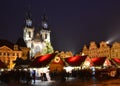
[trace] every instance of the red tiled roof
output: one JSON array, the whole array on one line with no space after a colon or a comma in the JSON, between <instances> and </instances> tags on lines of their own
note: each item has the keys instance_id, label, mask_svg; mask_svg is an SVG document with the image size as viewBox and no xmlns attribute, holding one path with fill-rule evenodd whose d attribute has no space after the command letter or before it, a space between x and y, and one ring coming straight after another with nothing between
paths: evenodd
<instances>
[{"instance_id":1,"label":"red tiled roof","mask_svg":"<svg viewBox=\"0 0 120 86\"><path fill-rule=\"evenodd\" d=\"M115 62L115 64L120 65L120 58L112 58L111 60Z\"/></svg>"},{"instance_id":2,"label":"red tiled roof","mask_svg":"<svg viewBox=\"0 0 120 86\"><path fill-rule=\"evenodd\" d=\"M47 66L50 62L55 56L57 54L54 53L52 54L48 54L41 56L38 57L33 60L30 66L31 67L43 67Z\"/></svg>"},{"instance_id":3,"label":"red tiled roof","mask_svg":"<svg viewBox=\"0 0 120 86\"><path fill-rule=\"evenodd\" d=\"M107 57L93 57L95 58L91 58L91 62L93 63L93 66L102 66L104 63Z\"/></svg>"},{"instance_id":4,"label":"red tiled roof","mask_svg":"<svg viewBox=\"0 0 120 86\"><path fill-rule=\"evenodd\" d=\"M80 66L85 60L87 56L72 56L74 57L65 58L65 61L71 66Z\"/></svg>"}]
</instances>

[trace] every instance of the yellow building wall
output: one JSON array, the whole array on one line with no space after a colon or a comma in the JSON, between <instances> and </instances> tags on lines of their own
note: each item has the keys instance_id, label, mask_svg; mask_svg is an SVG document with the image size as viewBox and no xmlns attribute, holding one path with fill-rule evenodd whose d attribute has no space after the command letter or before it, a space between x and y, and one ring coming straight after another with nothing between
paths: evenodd
<instances>
[{"instance_id":1,"label":"yellow building wall","mask_svg":"<svg viewBox=\"0 0 120 86\"><path fill-rule=\"evenodd\" d=\"M86 45L83 47L82 54L87 55L90 57L102 57L115 58L120 58L120 43L118 42L114 42L111 46L104 41L101 41L98 46L93 40L91 43L90 41L90 44L87 48Z\"/></svg>"},{"instance_id":2,"label":"yellow building wall","mask_svg":"<svg viewBox=\"0 0 120 86\"><path fill-rule=\"evenodd\" d=\"M28 53L28 49L26 52L23 48L23 50L18 50L15 46L14 49L12 49L6 46L2 46L1 48L0 46L0 60L6 64L8 68L12 69L13 68L15 64L12 62L14 61L18 58L21 58L26 59L27 57L27 56L26 54L23 58L23 53L26 53L24 52Z\"/></svg>"}]
</instances>

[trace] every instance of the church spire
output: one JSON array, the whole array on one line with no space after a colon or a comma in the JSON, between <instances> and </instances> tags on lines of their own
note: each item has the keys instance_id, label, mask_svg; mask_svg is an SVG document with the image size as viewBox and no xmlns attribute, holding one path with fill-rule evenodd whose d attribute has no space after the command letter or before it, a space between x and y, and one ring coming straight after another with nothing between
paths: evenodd
<instances>
[{"instance_id":1,"label":"church spire","mask_svg":"<svg viewBox=\"0 0 120 86\"><path fill-rule=\"evenodd\" d=\"M26 18L25 19L27 28L28 27L33 27L32 20L31 15L32 17L30 7L26 13Z\"/></svg>"},{"instance_id":2,"label":"church spire","mask_svg":"<svg viewBox=\"0 0 120 86\"><path fill-rule=\"evenodd\" d=\"M42 27L43 29L47 29L48 27L47 18L45 12L44 13L42 17Z\"/></svg>"}]
</instances>

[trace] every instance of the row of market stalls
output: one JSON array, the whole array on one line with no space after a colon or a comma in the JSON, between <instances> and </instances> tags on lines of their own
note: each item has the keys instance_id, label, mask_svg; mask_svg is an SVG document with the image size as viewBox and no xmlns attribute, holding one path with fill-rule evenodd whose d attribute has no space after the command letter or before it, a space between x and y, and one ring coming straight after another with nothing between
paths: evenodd
<instances>
[{"instance_id":1,"label":"row of market stalls","mask_svg":"<svg viewBox=\"0 0 120 86\"><path fill-rule=\"evenodd\" d=\"M80 70L84 71L82 70L86 69L84 70L88 69L92 70L92 74L93 73L97 70L95 69L103 69L111 67L119 68L120 64L120 58L113 58L101 57L97 57L91 58L87 56L74 56L65 58L61 58L58 53L51 53L53 54L48 54L36 57L36 58L31 61L28 60L24 61L22 59L18 58L15 62L18 62L15 67L14 69L17 70L15 69L23 70L28 72L30 71L31 76L39 77L39 78L45 74L47 78L47 80L51 80L50 77L49 73L61 73L65 71L67 72L65 73L72 73L75 69L75 71L77 70L81 71ZM0 70L3 71L5 69L7 69L7 67L4 63L0 61ZM26 64L27 62L27 66Z\"/></svg>"},{"instance_id":2,"label":"row of market stalls","mask_svg":"<svg viewBox=\"0 0 120 86\"><path fill-rule=\"evenodd\" d=\"M67 71L71 71L73 69L87 69L92 67L99 68L115 67L119 67L120 65L120 58L113 58L101 57L97 57L91 58L87 56L74 56L66 58L62 58L60 57L55 53L51 54L49 54L37 57L38 58L34 59L30 65L30 68L48 68L51 72L55 71L59 71L58 72L65 70L64 69Z\"/></svg>"},{"instance_id":3,"label":"row of market stalls","mask_svg":"<svg viewBox=\"0 0 120 86\"><path fill-rule=\"evenodd\" d=\"M41 71L40 67L41 68L44 70L41 70L45 72L45 70L49 69L49 71L57 71L59 72L64 70L65 69L67 71L69 71L75 68L81 69L85 69L93 67L98 68L102 68L114 66L115 67L119 67L120 65L120 58L113 58L101 57L97 57L91 58L87 56L74 56L66 58L62 58L57 55L57 53L51 53L53 54L48 54L41 56L36 57L28 66L29 68L34 69L39 69ZM7 68L4 63L0 61L0 68ZM25 64L24 67L26 67ZM20 68L22 68L21 66Z\"/></svg>"}]
</instances>

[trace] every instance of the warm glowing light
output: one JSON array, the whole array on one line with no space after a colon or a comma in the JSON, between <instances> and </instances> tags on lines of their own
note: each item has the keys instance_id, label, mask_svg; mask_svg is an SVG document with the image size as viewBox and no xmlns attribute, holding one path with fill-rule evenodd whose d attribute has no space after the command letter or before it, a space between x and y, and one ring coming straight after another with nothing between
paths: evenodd
<instances>
[{"instance_id":1,"label":"warm glowing light","mask_svg":"<svg viewBox=\"0 0 120 86\"><path fill-rule=\"evenodd\" d=\"M0 71L4 71L4 69L1 69Z\"/></svg>"},{"instance_id":2,"label":"warm glowing light","mask_svg":"<svg viewBox=\"0 0 120 86\"><path fill-rule=\"evenodd\" d=\"M73 69L73 67L69 66L64 68L66 71L67 72L71 73Z\"/></svg>"},{"instance_id":3,"label":"warm glowing light","mask_svg":"<svg viewBox=\"0 0 120 86\"><path fill-rule=\"evenodd\" d=\"M88 62L87 60L84 64L85 66L89 66L90 64L89 60Z\"/></svg>"},{"instance_id":4,"label":"warm glowing light","mask_svg":"<svg viewBox=\"0 0 120 86\"><path fill-rule=\"evenodd\" d=\"M44 73L48 72L48 68L46 67L42 68L40 68L40 73Z\"/></svg>"},{"instance_id":5,"label":"warm glowing light","mask_svg":"<svg viewBox=\"0 0 120 86\"><path fill-rule=\"evenodd\" d=\"M115 34L108 39L107 38L106 44L108 41L109 44L113 42L117 39L118 39L120 35L116 33L117 34Z\"/></svg>"},{"instance_id":6,"label":"warm glowing light","mask_svg":"<svg viewBox=\"0 0 120 86\"><path fill-rule=\"evenodd\" d=\"M54 61L57 63L60 61L60 57L55 57Z\"/></svg>"},{"instance_id":7,"label":"warm glowing light","mask_svg":"<svg viewBox=\"0 0 120 86\"><path fill-rule=\"evenodd\" d=\"M104 66L111 66L111 64L109 60L107 58L104 63Z\"/></svg>"},{"instance_id":8,"label":"warm glowing light","mask_svg":"<svg viewBox=\"0 0 120 86\"><path fill-rule=\"evenodd\" d=\"M86 54L82 53L82 57L83 56Z\"/></svg>"},{"instance_id":9,"label":"warm glowing light","mask_svg":"<svg viewBox=\"0 0 120 86\"><path fill-rule=\"evenodd\" d=\"M105 42L108 44L111 42L109 40Z\"/></svg>"}]
</instances>

